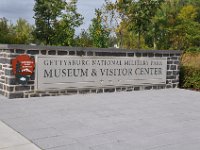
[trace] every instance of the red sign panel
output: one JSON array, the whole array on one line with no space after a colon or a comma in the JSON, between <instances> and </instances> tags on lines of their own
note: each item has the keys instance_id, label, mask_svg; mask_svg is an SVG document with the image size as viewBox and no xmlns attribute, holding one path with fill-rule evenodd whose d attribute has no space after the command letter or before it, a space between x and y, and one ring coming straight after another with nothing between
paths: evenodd
<instances>
[{"instance_id":1,"label":"red sign panel","mask_svg":"<svg viewBox=\"0 0 200 150\"><path fill-rule=\"evenodd\" d=\"M25 55L20 55L16 57L16 58L12 60L12 64L13 70L14 75L20 75L24 76L28 75L32 75L34 71L35 66L35 62L34 59L32 59L29 55L23 54Z\"/></svg>"}]
</instances>

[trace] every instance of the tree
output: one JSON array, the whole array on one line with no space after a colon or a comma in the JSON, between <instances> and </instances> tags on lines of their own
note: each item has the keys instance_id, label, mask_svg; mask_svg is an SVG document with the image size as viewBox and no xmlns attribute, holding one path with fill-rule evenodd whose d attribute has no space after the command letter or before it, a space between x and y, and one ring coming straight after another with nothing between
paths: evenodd
<instances>
[{"instance_id":1,"label":"tree","mask_svg":"<svg viewBox=\"0 0 200 150\"><path fill-rule=\"evenodd\" d=\"M154 17L156 13L158 8L159 8L161 4L164 0L140 0L136 2L134 1L132 1L129 7L128 12L129 30L138 34L138 49L142 48L141 47L141 35L148 31L149 27L151 23L152 18Z\"/></svg>"},{"instance_id":2,"label":"tree","mask_svg":"<svg viewBox=\"0 0 200 150\"><path fill-rule=\"evenodd\" d=\"M11 25L9 24L7 19L5 18L0 18L0 43L5 44L5 43L10 44L12 43L13 39L11 32Z\"/></svg>"},{"instance_id":3,"label":"tree","mask_svg":"<svg viewBox=\"0 0 200 150\"><path fill-rule=\"evenodd\" d=\"M177 16L178 23L175 28L174 33L176 33L176 43L174 43L175 48L178 49L186 49L190 47L191 46L199 46L199 42L196 41L200 41L200 25L199 23L195 21L198 16L197 8L195 6L191 5L186 5L182 7L178 15Z\"/></svg>"},{"instance_id":4,"label":"tree","mask_svg":"<svg viewBox=\"0 0 200 150\"><path fill-rule=\"evenodd\" d=\"M95 18L92 19L92 23L89 28L89 32L93 42L93 46L95 47L104 48L108 47L109 33L110 35L110 33L106 27L103 23L103 19L101 10L99 9L95 9L95 16L96 14Z\"/></svg>"},{"instance_id":5,"label":"tree","mask_svg":"<svg viewBox=\"0 0 200 150\"><path fill-rule=\"evenodd\" d=\"M36 38L45 44L49 44L52 45L53 43L55 32L56 32L55 25L58 21L62 14L62 12L65 8L65 0L35 0L34 10L35 14L33 18L35 19L35 26L36 24L35 34Z\"/></svg>"},{"instance_id":6,"label":"tree","mask_svg":"<svg viewBox=\"0 0 200 150\"><path fill-rule=\"evenodd\" d=\"M33 26L30 25L25 19L19 18L17 21L16 25L14 25L13 29L14 27L15 37L15 43L20 44L26 44L31 43L32 40L33 42L33 38L32 34L33 30Z\"/></svg>"},{"instance_id":7,"label":"tree","mask_svg":"<svg viewBox=\"0 0 200 150\"><path fill-rule=\"evenodd\" d=\"M76 39L75 42L76 40L76 46L83 47L92 47L92 43L93 45L90 35L86 30L82 29L81 33L80 34Z\"/></svg>"},{"instance_id":8,"label":"tree","mask_svg":"<svg viewBox=\"0 0 200 150\"><path fill-rule=\"evenodd\" d=\"M155 15L157 11L161 4L164 0L137 0L139 1L131 0L116 0L114 3L108 0L106 2L106 7L109 12L111 12L112 17L116 22L120 21L117 24L116 30L117 32L116 33L119 38L120 47L124 46L126 47L128 46L124 43L129 43L128 47L132 48L135 43L136 42L131 43L131 40L135 40L136 34L138 38L137 46L140 50L142 44L144 43L141 43L144 38L141 36L145 36L149 30L149 27L151 24L152 19Z\"/></svg>"},{"instance_id":9,"label":"tree","mask_svg":"<svg viewBox=\"0 0 200 150\"><path fill-rule=\"evenodd\" d=\"M57 46L58 45L73 46L74 44L75 28L80 26L83 22L83 16L81 14L77 13L77 8L76 3L77 5L77 0L71 0L71 1L66 3L65 10L62 15L60 21L59 20L56 24L56 31L54 40Z\"/></svg>"}]
</instances>

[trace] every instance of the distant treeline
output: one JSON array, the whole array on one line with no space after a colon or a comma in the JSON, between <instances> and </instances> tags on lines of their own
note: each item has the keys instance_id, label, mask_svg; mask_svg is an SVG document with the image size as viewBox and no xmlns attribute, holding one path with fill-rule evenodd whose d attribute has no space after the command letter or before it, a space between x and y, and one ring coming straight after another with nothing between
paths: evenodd
<instances>
[{"instance_id":1,"label":"distant treeline","mask_svg":"<svg viewBox=\"0 0 200 150\"><path fill-rule=\"evenodd\" d=\"M200 0L137 0L139 1L131 0L117 0L113 2L110 0L105 0L105 2L101 9L95 9L95 17L91 20L91 24L87 29L83 29L79 35L75 35L76 29L82 25L84 19L82 15L77 12L77 0L71 0L67 2L64 0L56 0L52 1L46 0L35 0L35 4L33 9L35 13L33 17L35 20L35 25L30 25L26 20L19 18L15 24L10 23L8 18L0 18L0 43L13 44L27 44L34 43L32 44L55 45L67 46L90 47L103 47L103 48L116 46L120 48L135 49L175 49L196 51L200 51Z\"/></svg>"}]
</instances>

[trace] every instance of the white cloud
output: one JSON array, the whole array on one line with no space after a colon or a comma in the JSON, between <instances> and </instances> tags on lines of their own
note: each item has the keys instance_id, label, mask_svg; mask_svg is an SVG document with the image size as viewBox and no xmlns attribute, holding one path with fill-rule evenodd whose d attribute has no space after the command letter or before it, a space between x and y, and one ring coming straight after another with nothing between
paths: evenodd
<instances>
[{"instance_id":1,"label":"white cloud","mask_svg":"<svg viewBox=\"0 0 200 150\"><path fill-rule=\"evenodd\" d=\"M33 14L33 10L34 0L19 0L21 1L17 0L1 0L0 3L0 17L5 17L9 20L14 23L19 17L20 19L20 17L25 19L32 24L34 23L33 17L32 19L34 12Z\"/></svg>"}]
</instances>

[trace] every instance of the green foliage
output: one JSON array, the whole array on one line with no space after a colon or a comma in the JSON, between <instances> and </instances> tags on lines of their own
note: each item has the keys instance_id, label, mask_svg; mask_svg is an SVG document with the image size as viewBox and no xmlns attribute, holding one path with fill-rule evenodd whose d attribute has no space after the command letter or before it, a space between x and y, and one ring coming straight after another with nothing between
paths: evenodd
<instances>
[{"instance_id":1,"label":"green foliage","mask_svg":"<svg viewBox=\"0 0 200 150\"><path fill-rule=\"evenodd\" d=\"M188 88L200 90L200 57L200 48L199 51L195 51L198 49L194 48L195 49L191 48L194 50L191 50L183 54L181 60L180 77L180 87L184 88Z\"/></svg>"},{"instance_id":2,"label":"green foliage","mask_svg":"<svg viewBox=\"0 0 200 150\"><path fill-rule=\"evenodd\" d=\"M108 43L109 37L110 32L109 31L103 23L102 13L101 10L97 9L95 11L95 15L96 15L94 19L92 19L92 23L89 28L89 32L92 40L93 42L93 46L95 47L104 48L108 47Z\"/></svg>"},{"instance_id":3,"label":"green foliage","mask_svg":"<svg viewBox=\"0 0 200 150\"><path fill-rule=\"evenodd\" d=\"M77 13L77 9L76 4L77 4L77 0L70 0L69 2L65 2L65 0L35 0L35 5L34 7L35 15L34 17L36 26L35 33L36 38L45 44L56 45L74 46L73 45L75 32L75 28L80 26L82 23L83 18L81 14Z\"/></svg>"},{"instance_id":4,"label":"green foliage","mask_svg":"<svg viewBox=\"0 0 200 150\"><path fill-rule=\"evenodd\" d=\"M140 0L136 1L128 0L117 0L114 3L108 0L107 0L105 8L108 11L105 13L115 20L120 20L121 22L115 26L115 32L121 46L121 47L148 48L146 47L157 49L178 49L185 50L191 47L200 47L200 0L172 0L168 1L160 0ZM113 21L114 24L117 21ZM143 45L143 41L145 42Z\"/></svg>"},{"instance_id":5,"label":"green foliage","mask_svg":"<svg viewBox=\"0 0 200 150\"><path fill-rule=\"evenodd\" d=\"M35 0L34 12L35 26L31 26L27 21L21 18L14 24L10 23L6 18L0 18L0 43L17 44L28 44L33 42L39 44L62 45L62 46L101 47L112 47L116 44L121 48L133 49L137 48L150 49L177 49L187 51L199 51L200 43L200 0L117 0L113 3L113 0L105 0L104 8L95 10L95 17L92 21L88 31L84 30L77 36L75 36L75 31L83 22L83 18L81 14L77 13L77 0Z\"/></svg>"},{"instance_id":6,"label":"green foliage","mask_svg":"<svg viewBox=\"0 0 200 150\"><path fill-rule=\"evenodd\" d=\"M184 88L187 88L200 90L200 68L196 68L189 66L182 66L180 70L181 70L180 75L180 86Z\"/></svg>"},{"instance_id":7,"label":"green foliage","mask_svg":"<svg viewBox=\"0 0 200 150\"><path fill-rule=\"evenodd\" d=\"M32 42L33 40L32 31L33 33L33 26L32 26L25 20L21 18L18 19L16 24L15 25L11 24L9 24L6 18L0 18L0 43L3 44L28 44Z\"/></svg>"},{"instance_id":8,"label":"green foliage","mask_svg":"<svg viewBox=\"0 0 200 150\"><path fill-rule=\"evenodd\" d=\"M65 10L62 15L61 18L61 20L56 23L56 31L54 39L55 44L58 45L69 46L73 46L75 42L74 40L75 32L75 28L80 26L83 22L83 18L81 14L77 13L77 8L76 3L77 5L77 0L71 0L70 2L66 3Z\"/></svg>"},{"instance_id":9,"label":"green foliage","mask_svg":"<svg viewBox=\"0 0 200 150\"><path fill-rule=\"evenodd\" d=\"M186 52L190 52L195 53L195 52L200 53L200 47L191 47L187 49Z\"/></svg>"},{"instance_id":10,"label":"green foliage","mask_svg":"<svg viewBox=\"0 0 200 150\"><path fill-rule=\"evenodd\" d=\"M11 25L8 24L8 20L5 18L0 18L0 43L8 43L8 44L12 43L11 32Z\"/></svg>"},{"instance_id":11,"label":"green foliage","mask_svg":"<svg viewBox=\"0 0 200 150\"><path fill-rule=\"evenodd\" d=\"M78 37L75 39L76 43L76 46L81 47L92 47L93 43L92 44L92 40L88 32L84 30L82 30Z\"/></svg>"},{"instance_id":12,"label":"green foliage","mask_svg":"<svg viewBox=\"0 0 200 150\"><path fill-rule=\"evenodd\" d=\"M32 42L33 40L32 31L33 33L33 26L30 25L25 19L19 18L17 21L16 25L14 26L15 34L15 43L18 44L28 44Z\"/></svg>"},{"instance_id":13,"label":"green foliage","mask_svg":"<svg viewBox=\"0 0 200 150\"><path fill-rule=\"evenodd\" d=\"M62 14L62 10L66 9L65 8L65 1L63 0L35 0L34 10L35 14L34 16L36 28L35 30L35 34L36 38L45 44L49 44L52 45L53 43L55 32L56 32L55 25L58 20L59 16L60 18Z\"/></svg>"}]
</instances>

